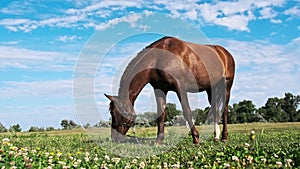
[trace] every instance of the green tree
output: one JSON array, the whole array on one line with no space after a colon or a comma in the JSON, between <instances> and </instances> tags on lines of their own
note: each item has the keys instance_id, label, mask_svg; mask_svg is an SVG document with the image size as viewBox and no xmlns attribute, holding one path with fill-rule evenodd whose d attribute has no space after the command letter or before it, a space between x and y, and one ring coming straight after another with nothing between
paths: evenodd
<instances>
[{"instance_id":1,"label":"green tree","mask_svg":"<svg viewBox=\"0 0 300 169\"><path fill-rule=\"evenodd\" d=\"M0 123L0 133L7 132L8 131L2 123Z\"/></svg>"},{"instance_id":2,"label":"green tree","mask_svg":"<svg viewBox=\"0 0 300 169\"><path fill-rule=\"evenodd\" d=\"M255 122L256 120L256 110L255 105L251 102L253 101L248 100L244 100L238 103L234 103L232 108L231 106L230 108L230 112L228 116L229 116L228 122L231 123L240 123Z\"/></svg>"},{"instance_id":3,"label":"green tree","mask_svg":"<svg viewBox=\"0 0 300 169\"><path fill-rule=\"evenodd\" d=\"M64 130L70 129L69 128L69 121L65 119L63 120L62 120L60 125L61 125Z\"/></svg>"},{"instance_id":4,"label":"green tree","mask_svg":"<svg viewBox=\"0 0 300 169\"><path fill-rule=\"evenodd\" d=\"M61 125L64 131L65 130L70 130L76 127L79 127L79 125L77 125L74 121L70 120L67 120L65 119L61 121Z\"/></svg>"},{"instance_id":5,"label":"green tree","mask_svg":"<svg viewBox=\"0 0 300 169\"><path fill-rule=\"evenodd\" d=\"M31 126L29 130L27 131L30 132L41 132L45 130L44 128L40 128L35 126Z\"/></svg>"},{"instance_id":6,"label":"green tree","mask_svg":"<svg viewBox=\"0 0 300 169\"><path fill-rule=\"evenodd\" d=\"M137 126L143 127L141 126L145 127L149 127L150 125L148 119L143 116L142 114L138 114L135 120L134 124Z\"/></svg>"},{"instance_id":7,"label":"green tree","mask_svg":"<svg viewBox=\"0 0 300 169\"><path fill-rule=\"evenodd\" d=\"M300 103L300 97L299 95L295 96L293 94L289 93L285 93L285 94L284 98L280 98L276 97L268 99L265 105L258 110L261 115L269 121L276 122L291 122L300 121L300 112L298 108L298 107Z\"/></svg>"},{"instance_id":8,"label":"green tree","mask_svg":"<svg viewBox=\"0 0 300 169\"><path fill-rule=\"evenodd\" d=\"M146 119L147 119L148 122L150 126L157 126L157 113L155 112L145 112L144 114L140 114L140 116Z\"/></svg>"},{"instance_id":9,"label":"green tree","mask_svg":"<svg viewBox=\"0 0 300 169\"><path fill-rule=\"evenodd\" d=\"M264 106L262 107L258 110L259 114L261 114L267 121L274 122L286 122L290 119L289 118L288 114L284 111L282 107L284 104L284 99L276 97L272 98L269 98Z\"/></svg>"},{"instance_id":10,"label":"green tree","mask_svg":"<svg viewBox=\"0 0 300 169\"><path fill-rule=\"evenodd\" d=\"M297 111L299 103L300 103L300 96L294 96L293 94L289 93L285 93L285 97L283 99L283 103L281 107L282 107L283 111L285 111L288 116L288 120L289 122L293 122L300 121L299 109L298 111Z\"/></svg>"},{"instance_id":11,"label":"green tree","mask_svg":"<svg viewBox=\"0 0 300 169\"><path fill-rule=\"evenodd\" d=\"M91 127L90 123L85 123L87 124L83 125L83 128L87 129L91 128Z\"/></svg>"},{"instance_id":12,"label":"green tree","mask_svg":"<svg viewBox=\"0 0 300 169\"><path fill-rule=\"evenodd\" d=\"M22 130L20 125L19 124L15 124L15 125L10 126L9 131L12 132L21 132Z\"/></svg>"},{"instance_id":13,"label":"green tree","mask_svg":"<svg viewBox=\"0 0 300 169\"><path fill-rule=\"evenodd\" d=\"M233 109L233 107L229 105L228 108L229 112L228 113L228 122L229 124L233 124L237 123L237 114Z\"/></svg>"},{"instance_id":14,"label":"green tree","mask_svg":"<svg viewBox=\"0 0 300 169\"><path fill-rule=\"evenodd\" d=\"M93 126L96 127L103 127L107 128L110 127L110 122L108 121L100 120L102 121L98 121L100 122Z\"/></svg>"},{"instance_id":15,"label":"green tree","mask_svg":"<svg viewBox=\"0 0 300 169\"><path fill-rule=\"evenodd\" d=\"M47 126L46 131L54 131L56 129L54 127L50 126L51 127L48 127Z\"/></svg>"},{"instance_id":16,"label":"green tree","mask_svg":"<svg viewBox=\"0 0 300 169\"><path fill-rule=\"evenodd\" d=\"M74 121L70 120L69 123L70 128L72 129L78 127L80 125L77 125Z\"/></svg>"},{"instance_id":17,"label":"green tree","mask_svg":"<svg viewBox=\"0 0 300 169\"><path fill-rule=\"evenodd\" d=\"M176 104L174 103L167 103L166 108L166 117L165 122L172 122L175 117L179 115L181 111L177 110L176 108Z\"/></svg>"},{"instance_id":18,"label":"green tree","mask_svg":"<svg viewBox=\"0 0 300 169\"><path fill-rule=\"evenodd\" d=\"M192 112L193 119L195 120L195 125L200 125L204 123L205 123L206 119L207 119L208 113L210 109L211 108L207 107L203 110L201 109L196 109L193 111Z\"/></svg>"}]
</instances>

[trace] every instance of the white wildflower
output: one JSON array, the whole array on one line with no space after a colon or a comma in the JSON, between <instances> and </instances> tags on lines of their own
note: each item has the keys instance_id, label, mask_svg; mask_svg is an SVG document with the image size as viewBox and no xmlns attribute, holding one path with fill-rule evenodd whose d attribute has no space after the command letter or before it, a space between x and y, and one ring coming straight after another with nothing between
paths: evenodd
<instances>
[{"instance_id":1,"label":"white wildflower","mask_svg":"<svg viewBox=\"0 0 300 169\"><path fill-rule=\"evenodd\" d=\"M165 162L163 162L163 168L168 168L168 164Z\"/></svg>"},{"instance_id":2,"label":"white wildflower","mask_svg":"<svg viewBox=\"0 0 300 169\"><path fill-rule=\"evenodd\" d=\"M97 156L96 158L95 156L94 161L98 161L99 160Z\"/></svg>"},{"instance_id":3,"label":"white wildflower","mask_svg":"<svg viewBox=\"0 0 300 169\"><path fill-rule=\"evenodd\" d=\"M275 163L279 166L277 167L282 167L282 162L277 162Z\"/></svg>"},{"instance_id":4,"label":"white wildflower","mask_svg":"<svg viewBox=\"0 0 300 169\"><path fill-rule=\"evenodd\" d=\"M252 156L248 156L247 159L249 162L250 163L254 162L253 161L253 157Z\"/></svg>"},{"instance_id":5,"label":"white wildflower","mask_svg":"<svg viewBox=\"0 0 300 169\"><path fill-rule=\"evenodd\" d=\"M179 169L180 167L180 165L178 164L173 164L171 167L174 169Z\"/></svg>"},{"instance_id":6,"label":"white wildflower","mask_svg":"<svg viewBox=\"0 0 300 169\"><path fill-rule=\"evenodd\" d=\"M5 142L10 142L10 139L8 138L3 138L2 140L3 144Z\"/></svg>"},{"instance_id":7,"label":"white wildflower","mask_svg":"<svg viewBox=\"0 0 300 169\"><path fill-rule=\"evenodd\" d=\"M146 166L144 162L142 162L139 164L140 168L145 168L145 166Z\"/></svg>"},{"instance_id":8,"label":"white wildflower","mask_svg":"<svg viewBox=\"0 0 300 169\"><path fill-rule=\"evenodd\" d=\"M267 159L266 158L263 158L260 160L264 162L262 163L266 163Z\"/></svg>"},{"instance_id":9,"label":"white wildflower","mask_svg":"<svg viewBox=\"0 0 300 169\"><path fill-rule=\"evenodd\" d=\"M134 164L138 163L137 162L137 159L133 159L132 162Z\"/></svg>"},{"instance_id":10,"label":"white wildflower","mask_svg":"<svg viewBox=\"0 0 300 169\"><path fill-rule=\"evenodd\" d=\"M232 156L232 160L235 161L239 161L239 158L236 156Z\"/></svg>"},{"instance_id":11,"label":"white wildflower","mask_svg":"<svg viewBox=\"0 0 300 169\"><path fill-rule=\"evenodd\" d=\"M107 169L109 168L105 165L107 164L101 164L101 169Z\"/></svg>"},{"instance_id":12,"label":"white wildflower","mask_svg":"<svg viewBox=\"0 0 300 169\"><path fill-rule=\"evenodd\" d=\"M105 155L104 158L106 161L110 161L110 157L107 155Z\"/></svg>"},{"instance_id":13,"label":"white wildflower","mask_svg":"<svg viewBox=\"0 0 300 169\"><path fill-rule=\"evenodd\" d=\"M117 163L119 163L120 159L121 158L112 158L112 162Z\"/></svg>"},{"instance_id":14,"label":"white wildflower","mask_svg":"<svg viewBox=\"0 0 300 169\"><path fill-rule=\"evenodd\" d=\"M227 168L231 167L230 166L230 164L226 163L224 163L224 167Z\"/></svg>"}]
</instances>

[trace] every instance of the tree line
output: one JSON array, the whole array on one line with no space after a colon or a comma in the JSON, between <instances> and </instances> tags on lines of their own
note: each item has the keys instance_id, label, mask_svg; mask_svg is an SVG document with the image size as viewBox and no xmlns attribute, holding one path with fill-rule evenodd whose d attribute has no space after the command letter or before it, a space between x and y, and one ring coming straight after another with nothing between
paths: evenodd
<instances>
[{"instance_id":1,"label":"tree line","mask_svg":"<svg viewBox=\"0 0 300 169\"><path fill-rule=\"evenodd\" d=\"M289 93L285 93L283 98L274 97L272 98L268 98L267 102L262 107L256 108L256 107L251 100L244 100L229 106L228 123L231 124L243 123L264 122L300 122L300 110L299 106L300 102L300 96ZM166 108L166 115L165 124L166 126L181 125L185 125L186 123L181 111L177 109L176 104L172 103L167 103ZM156 126L157 124L156 120L157 118L157 112L146 112L142 114L138 114L134 124L137 126L145 127ZM100 121L96 124L92 125L88 123L82 126L78 125L74 121L63 119L60 124L62 130L68 130L81 127L85 128L100 127L110 127L111 120L107 121ZM206 107L205 109L196 109L192 111L192 115L196 126L207 123L212 123L213 120L210 115L210 107ZM0 123L0 132L18 132L22 131L21 126L18 124L13 125L6 129L5 126ZM32 126L27 132L48 131L59 130L52 127L46 127L48 128Z\"/></svg>"},{"instance_id":2,"label":"tree line","mask_svg":"<svg viewBox=\"0 0 300 169\"><path fill-rule=\"evenodd\" d=\"M229 106L228 123L231 124L243 123L264 122L300 122L300 111L299 107L300 101L300 96L289 93L285 93L284 97L280 98L276 97L268 98L267 102L261 107L257 108L251 100L244 100ZM167 103L166 108L166 115L165 124L166 126L175 125L185 125L186 123L181 111L176 109L176 104L172 103ZM211 115L210 117L210 107L206 107L205 109L196 109L192 111L192 115L194 120L195 125L205 124L214 122ZM146 112L142 114L138 114L134 124L137 126L141 126L145 127L156 126L157 112ZM101 121L93 127L110 127L110 121ZM92 126L88 125L87 128Z\"/></svg>"}]
</instances>

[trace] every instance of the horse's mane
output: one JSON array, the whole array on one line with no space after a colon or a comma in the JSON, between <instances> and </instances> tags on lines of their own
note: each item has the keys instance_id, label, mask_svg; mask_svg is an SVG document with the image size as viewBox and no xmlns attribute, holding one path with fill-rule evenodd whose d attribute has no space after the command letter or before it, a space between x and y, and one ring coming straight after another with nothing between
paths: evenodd
<instances>
[{"instance_id":1,"label":"horse's mane","mask_svg":"<svg viewBox=\"0 0 300 169\"><path fill-rule=\"evenodd\" d=\"M133 80L129 78L128 78L131 73L132 70L135 66L140 60L144 54L148 51L149 51L150 48L155 48L155 46L156 46L158 42L165 40L163 39L172 38L170 37L164 37L162 38L157 40L152 43L144 48L130 61L125 69L125 70L121 78L120 85L122 82L122 84L126 83L127 80ZM119 87L119 93L120 95L121 84Z\"/></svg>"},{"instance_id":2,"label":"horse's mane","mask_svg":"<svg viewBox=\"0 0 300 169\"><path fill-rule=\"evenodd\" d=\"M125 69L121 78L119 89L119 93L120 95L121 86L122 88L121 84L123 84L128 83L125 81L129 80L129 75L130 75L132 70L139 61L141 57L147 50L145 50L149 47L147 46L146 48L142 48L144 49L138 53L128 64Z\"/></svg>"}]
</instances>

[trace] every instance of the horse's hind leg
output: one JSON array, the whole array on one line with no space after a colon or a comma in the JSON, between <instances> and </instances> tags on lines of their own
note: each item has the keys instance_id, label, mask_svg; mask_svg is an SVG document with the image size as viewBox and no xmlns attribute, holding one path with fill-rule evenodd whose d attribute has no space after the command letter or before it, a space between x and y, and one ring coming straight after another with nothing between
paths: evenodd
<instances>
[{"instance_id":1,"label":"horse's hind leg","mask_svg":"<svg viewBox=\"0 0 300 169\"><path fill-rule=\"evenodd\" d=\"M178 89L177 92L178 97L181 103L183 111L183 114L185 119L188 123L191 130L191 132L193 139L193 143L195 144L199 144L199 134L192 120L192 115L188 100L187 94L186 90Z\"/></svg>"},{"instance_id":2,"label":"horse's hind leg","mask_svg":"<svg viewBox=\"0 0 300 169\"><path fill-rule=\"evenodd\" d=\"M211 109L210 110L213 116L214 120L214 141L218 142L219 140L220 142L220 135L219 118L219 113L216 100L217 100L216 97L216 90L214 89L209 90L205 91L207 92L209 102L211 106Z\"/></svg>"},{"instance_id":3,"label":"horse's hind leg","mask_svg":"<svg viewBox=\"0 0 300 169\"><path fill-rule=\"evenodd\" d=\"M232 86L233 80L231 79L226 79L225 82L226 88L225 99L224 103L225 103L224 107L223 116L223 126L222 137L222 141L227 142L228 140L228 133L227 124L228 118L227 120L228 116L228 106L230 98L230 91Z\"/></svg>"},{"instance_id":4,"label":"horse's hind leg","mask_svg":"<svg viewBox=\"0 0 300 169\"><path fill-rule=\"evenodd\" d=\"M156 89L154 90L157 104L157 114L158 118L157 119L158 129L156 141L156 144L162 144L162 140L164 139L164 123L166 115L165 111L166 107L166 93L159 89Z\"/></svg>"},{"instance_id":5,"label":"horse's hind leg","mask_svg":"<svg viewBox=\"0 0 300 169\"><path fill-rule=\"evenodd\" d=\"M211 109L214 119L214 141L220 141L220 134L221 134L219 125L220 119L220 115L222 116L221 112L222 113L226 106L225 101L225 94L226 90L225 83L225 79L221 79L217 84L216 86L212 87L212 89L207 91L208 96L210 104L211 104ZM226 116L226 114L223 115ZM222 134L224 133L223 131ZM227 123L226 124L227 126Z\"/></svg>"}]
</instances>

